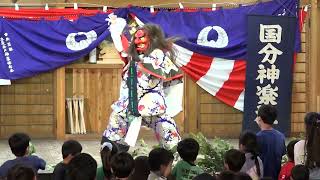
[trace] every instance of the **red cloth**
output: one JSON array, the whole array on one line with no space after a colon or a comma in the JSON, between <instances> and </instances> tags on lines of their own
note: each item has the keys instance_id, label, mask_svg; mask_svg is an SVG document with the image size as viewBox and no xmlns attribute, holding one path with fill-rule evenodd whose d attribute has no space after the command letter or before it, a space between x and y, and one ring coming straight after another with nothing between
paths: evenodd
<instances>
[{"instance_id":1,"label":"red cloth","mask_svg":"<svg viewBox=\"0 0 320 180\"><path fill-rule=\"evenodd\" d=\"M288 161L290 162L285 163L282 167L279 175L278 180L290 180L291 172L292 168L295 166L294 162Z\"/></svg>"},{"instance_id":2,"label":"red cloth","mask_svg":"<svg viewBox=\"0 0 320 180\"><path fill-rule=\"evenodd\" d=\"M2 16L8 18L15 18L13 19L26 18L31 19L38 20L43 18L47 20L57 20L63 17L69 20L74 20L78 19L79 16L92 16L98 13L105 13L99 10L93 10L83 9L79 8L79 9L68 8L64 9L51 8L48 10L43 9L45 8L30 9L26 9L20 8L22 9L17 10L10 8L1 8L0 11L0 16ZM113 9L108 9L108 13L112 13Z\"/></svg>"},{"instance_id":3,"label":"red cloth","mask_svg":"<svg viewBox=\"0 0 320 180\"><path fill-rule=\"evenodd\" d=\"M299 12L299 25L300 31L301 33L305 22L306 17L307 19L308 12L304 9L300 9Z\"/></svg>"}]
</instances>

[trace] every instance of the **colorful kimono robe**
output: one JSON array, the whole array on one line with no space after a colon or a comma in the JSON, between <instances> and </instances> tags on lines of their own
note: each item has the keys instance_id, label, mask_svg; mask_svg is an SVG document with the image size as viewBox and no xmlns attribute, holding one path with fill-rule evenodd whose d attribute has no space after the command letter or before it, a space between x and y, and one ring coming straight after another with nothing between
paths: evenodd
<instances>
[{"instance_id":1,"label":"colorful kimono robe","mask_svg":"<svg viewBox=\"0 0 320 180\"><path fill-rule=\"evenodd\" d=\"M139 114L142 119L142 124L154 130L156 138L162 146L169 149L176 145L181 139L176 125L174 121L166 112L167 107L165 99L164 87L169 81L181 78L182 74L165 53L161 49L156 49L148 56L140 56L140 62L136 62L135 64L137 71L137 85L138 107ZM129 125L128 116L128 102L129 104L128 96L129 90L127 85L128 71L128 64L124 69L124 73L120 89L120 98L112 106L113 111L110 116L109 124L106 130L104 131L103 136L110 140L124 145L124 139L127 133Z\"/></svg>"}]
</instances>

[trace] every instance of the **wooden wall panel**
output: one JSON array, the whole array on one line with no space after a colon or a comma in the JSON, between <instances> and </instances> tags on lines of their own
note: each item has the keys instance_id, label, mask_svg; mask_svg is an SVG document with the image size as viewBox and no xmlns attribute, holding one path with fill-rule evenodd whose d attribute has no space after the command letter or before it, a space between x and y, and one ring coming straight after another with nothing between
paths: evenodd
<instances>
[{"instance_id":1,"label":"wooden wall panel","mask_svg":"<svg viewBox=\"0 0 320 180\"><path fill-rule=\"evenodd\" d=\"M84 114L87 129L89 133L102 133L106 127L108 118L111 111L111 105L114 101L118 99L119 93L119 76L121 76L121 66L116 69L109 68L111 69L93 68L88 69L82 68L76 68L68 70L66 74L67 77L66 82L66 99L75 96L83 96L85 100L84 109L85 109ZM67 79L71 77L71 79Z\"/></svg>"},{"instance_id":2,"label":"wooden wall panel","mask_svg":"<svg viewBox=\"0 0 320 180\"><path fill-rule=\"evenodd\" d=\"M214 137L233 138L238 138L241 131L242 124L236 123L234 124L212 124L210 125L206 124L202 124L200 127L201 132L208 137L212 138Z\"/></svg>"},{"instance_id":3,"label":"wooden wall panel","mask_svg":"<svg viewBox=\"0 0 320 180\"><path fill-rule=\"evenodd\" d=\"M304 118L305 114L308 110L307 101L308 85L307 78L309 70L306 68L308 67L307 54L309 52L310 42L307 37L309 37L307 33L311 30L307 27L308 23L306 23L301 34L302 48L302 52L297 55L297 62L295 65L294 70L292 96L292 103L291 126L291 133L293 136L297 136L302 133L304 132Z\"/></svg>"},{"instance_id":4,"label":"wooden wall panel","mask_svg":"<svg viewBox=\"0 0 320 180\"><path fill-rule=\"evenodd\" d=\"M0 136L3 138L7 138L12 134L18 132L22 132L26 133L33 138L53 138L55 134L51 133L54 131L54 127L52 124L48 125L42 125L44 124L38 125L21 125L15 124L17 125L9 126L1 126L0 129Z\"/></svg>"},{"instance_id":5,"label":"wooden wall panel","mask_svg":"<svg viewBox=\"0 0 320 180\"><path fill-rule=\"evenodd\" d=\"M34 138L50 138L55 137L54 98L53 73L49 72L30 78L23 79L12 81L12 86L0 86L0 138L5 138L16 132L25 132Z\"/></svg>"},{"instance_id":6,"label":"wooden wall panel","mask_svg":"<svg viewBox=\"0 0 320 180\"><path fill-rule=\"evenodd\" d=\"M30 115L0 115L3 117L1 122L2 126L11 125L11 126L16 125L52 125L54 121L54 117L52 114L48 115L38 114L34 115L28 114Z\"/></svg>"}]
</instances>

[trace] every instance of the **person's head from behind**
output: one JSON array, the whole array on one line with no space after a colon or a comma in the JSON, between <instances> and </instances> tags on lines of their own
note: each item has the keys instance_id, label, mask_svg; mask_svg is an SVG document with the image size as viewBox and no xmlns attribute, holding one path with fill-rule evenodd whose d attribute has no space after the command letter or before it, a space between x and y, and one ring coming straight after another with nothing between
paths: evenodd
<instances>
[{"instance_id":1,"label":"person's head from behind","mask_svg":"<svg viewBox=\"0 0 320 180\"><path fill-rule=\"evenodd\" d=\"M286 148L287 150L287 152L288 160L292 162L294 161L294 148L295 144L299 141L297 140L293 140L289 142Z\"/></svg>"},{"instance_id":2,"label":"person's head from behind","mask_svg":"<svg viewBox=\"0 0 320 180\"><path fill-rule=\"evenodd\" d=\"M247 173L241 172L239 172L235 174L235 176L234 180L252 180L252 179Z\"/></svg>"},{"instance_id":3,"label":"person's head from behind","mask_svg":"<svg viewBox=\"0 0 320 180\"><path fill-rule=\"evenodd\" d=\"M7 180L36 180L36 174L32 168L24 165L18 164L9 169L7 176Z\"/></svg>"},{"instance_id":4,"label":"person's head from behind","mask_svg":"<svg viewBox=\"0 0 320 180\"><path fill-rule=\"evenodd\" d=\"M259 153L258 152L258 146L256 134L252 132L248 131L245 131L241 133L239 139L239 150L245 153L249 152L253 154Z\"/></svg>"},{"instance_id":5,"label":"person's head from behind","mask_svg":"<svg viewBox=\"0 0 320 180\"><path fill-rule=\"evenodd\" d=\"M204 173L200 174L194 177L192 180L216 180L216 177L211 175L207 173Z\"/></svg>"},{"instance_id":6,"label":"person's head from behind","mask_svg":"<svg viewBox=\"0 0 320 180\"><path fill-rule=\"evenodd\" d=\"M196 159L199 151L199 145L197 141L191 138L186 138L178 143L177 150L180 156L183 160L188 162L193 164Z\"/></svg>"},{"instance_id":7,"label":"person's head from behind","mask_svg":"<svg viewBox=\"0 0 320 180\"><path fill-rule=\"evenodd\" d=\"M150 168L150 171L157 172L159 172L160 175L166 177L168 177L171 172L172 163L174 158L173 153L170 151L163 148L154 148L149 154L148 160Z\"/></svg>"},{"instance_id":8,"label":"person's head from behind","mask_svg":"<svg viewBox=\"0 0 320 180\"><path fill-rule=\"evenodd\" d=\"M82 146L78 141L74 140L68 140L64 142L62 146L62 156L64 160L64 163L68 164L72 158L76 155L81 153L82 149Z\"/></svg>"},{"instance_id":9,"label":"person's head from behind","mask_svg":"<svg viewBox=\"0 0 320 180\"><path fill-rule=\"evenodd\" d=\"M261 174L260 169L260 165L258 159L258 146L256 134L252 132L248 131L243 131L245 132L242 132L239 138L239 150L245 153L251 153L252 155L251 159L255 161L255 164L258 176L260 177Z\"/></svg>"},{"instance_id":10,"label":"person's head from behind","mask_svg":"<svg viewBox=\"0 0 320 180\"><path fill-rule=\"evenodd\" d=\"M148 157L146 156L139 156L135 158L134 163L135 161L135 166L134 170L129 179L132 180L147 180L148 176L150 173L150 168L148 162Z\"/></svg>"},{"instance_id":11,"label":"person's head from behind","mask_svg":"<svg viewBox=\"0 0 320 180\"><path fill-rule=\"evenodd\" d=\"M306 114L305 118L306 134L306 147L305 145L307 155L305 165L309 168L320 167L320 117L319 113L311 112Z\"/></svg>"},{"instance_id":12,"label":"person's head from behind","mask_svg":"<svg viewBox=\"0 0 320 180\"><path fill-rule=\"evenodd\" d=\"M129 153L125 152L121 152L112 157L111 162L111 170L114 176L119 179L128 179L128 178L133 171L134 169L134 160L132 156Z\"/></svg>"},{"instance_id":13,"label":"person's head from behind","mask_svg":"<svg viewBox=\"0 0 320 180\"><path fill-rule=\"evenodd\" d=\"M8 141L10 148L12 152L15 156L20 157L24 156L28 154L28 150L30 139L30 138L27 134L23 133L16 133L9 137Z\"/></svg>"},{"instance_id":14,"label":"person's head from behind","mask_svg":"<svg viewBox=\"0 0 320 180\"><path fill-rule=\"evenodd\" d=\"M104 142L101 146L100 150L100 154L102 162L103 169L105 177L106 177L110 178L112 174L111 171L111 159L114 155L118 153L118 149L116 145L114 143L110 142Z\"/></svg>"},{"instance_id":15,"label":"person's head from behind","mask_svg":"<svg viewBox=\"0 0 320 180\"><path fill-rule=\"evenodd\" d=\"M218 180L233 180L235 177L235 173L231 171L222 171L217 177Z\"/></svg>"},{"instance_id":16,"label":"person's head from behind","mask_svg":"<svg viewBox=\"0 0 320 180\"><path fill-rule=\"evenodd\" d=\"M240 151L235 149L231 149L226 152L224 158L225 168L228 170L235 172L239 172L241 169L246 160L245 154Z\"/></svg>"},{"instance_id":17,"label":"person's head from behind","mask_svg":"<svg viewBox=\"0 0 320 180\"><path fill-rule=\"evenodd\" d=\"M259 109L258 110L258 114L256 120L256 121L261 129L262 126L272 126L277 117L277 110L274 106L270 105L261 105Z\"/></svg>"},{"instance_id":18,"label":"person's head from behind","mask_svg":"<svg viewBox=\"0 0 320 180\"><path fill-rule=\"evenodd\" d=\"M306 166L302 165L296 165L296 166L292 168L291 172L291 176L290 179L293 180L309 180L309 170Z\"/></svg>"},{"instance_id":19,"label":"person's head from behind","mask_svg":"<svg viewBox=\"0 0 320 180\"><path fill-rule=\"evenodd\" d=\"M94 180L96 175L97 165L97 163L94 158L90 155L86 153L81 153L73 157L68 165L68 169L67 174L69 178L69 180Z\"/></svg>"}]
</instances>

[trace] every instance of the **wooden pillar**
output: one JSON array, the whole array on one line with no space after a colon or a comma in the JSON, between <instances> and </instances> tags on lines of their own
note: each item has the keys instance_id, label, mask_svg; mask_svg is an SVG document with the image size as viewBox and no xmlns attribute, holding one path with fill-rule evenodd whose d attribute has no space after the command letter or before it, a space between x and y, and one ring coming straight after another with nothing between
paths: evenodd
<instances>
[{"instance_id":1,"label":"wooden pillar","mask_svg":"<svg viewBox=\"0 0 320 180\"><path fill-rule=\"evenodd\" d=\"M187 133L197 133L199 129L198 129L200 105L199 100L199 88L197 84L191 80L192 79L186 76L184 79L185 79L184 87L185 91L184 102L185 111L184 109L185 116L184 114L185 120L185 125L184 125L186 134Z\"/></svg>"},{"instance_id":2,"label":"wooden pillar","mask_svg":"<svg viewBox=\"0 0 320 180\"><path fill-rule=\"evenodd\" d=\"M310 0L311 7L310 20L310 36L309 36L311 44L310 49L309 64L308 62L309 70L308 84L309 88L308 95L309 98L308 111L316 111L320 109L320 98L320 94L319 90L320 82L319 74L320 64L318 61L319 54L320 54L318 49L319 47L319 31L319 27L318 27L320 19L319 18L319 13L318 0Z\"/></svg>"},{"instance_id":3,"label":"wooden pillar","mask_svg":"<svg viewBox=\"0 0 320 180\"><path fill-rule=\"evenodd\" d=\"M60 67L62 68L57 69L54 74L55 88L55 97L56 125L56 138L60 140L63 140L65 137L65 112L65 67Z\"/></svg>"}]
</instances>

